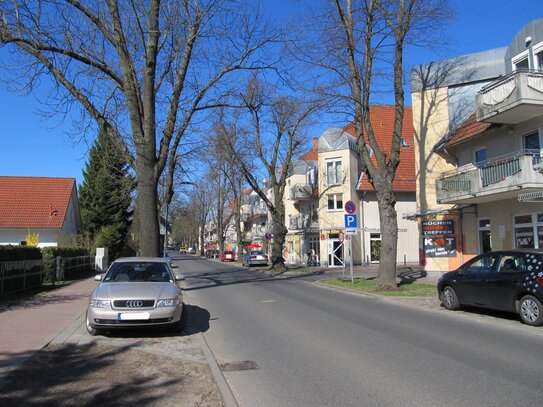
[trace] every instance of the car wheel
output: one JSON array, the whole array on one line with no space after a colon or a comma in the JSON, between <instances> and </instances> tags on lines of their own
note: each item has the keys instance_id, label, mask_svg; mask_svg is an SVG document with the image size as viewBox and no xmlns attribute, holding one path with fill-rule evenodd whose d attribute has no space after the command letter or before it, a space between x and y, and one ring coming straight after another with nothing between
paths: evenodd
<instances>
[{"instance_id":1,"label":"car wheel","mask_svg":"<svg viewBox=\"0 0 543 407\"><path fill-rule=\"evenodd\" d=\"M172 331L178 333L182 332L186 327L188 322L188 314L187 305L183 304L181 316L179 321L178 321L172 325Z\"/></svg>"},{"instance_id":2,"label":"car wheel","mask_svg":"<svg viewBox=\"0 0 543 407\"><path fill-rule=\"evenodd\" d=\"M88 316L88 312L86 313L85 322L86 328L88 333L92 336L100 335L102 331L100 329L94 328L90 325L89 319Z\"/></svg>"},{"instance_id":3,"label":"car wheel","mask_svg":"<svg viewBox=\"0 0 543 407\"><path fill-rule=\"evenodd\" d=\"M443 290L442 295L442 302L445 308L449 310L455 310L460 308L460 305L455 290L451 287L450 286L446 286Z\"/></svg>"},{"instance_id":4,"label":"car wheel","mask_svg":"<svg viewBox=\"0 0 543 407\"><path fill-rule=\"evenodd\" d=\"M526 295L521 299L519 309L519 314L523 322L529 325L536 326L543 324L543 307L540 301L535 297L530 295Z\"/></svg>"}]
</instances>

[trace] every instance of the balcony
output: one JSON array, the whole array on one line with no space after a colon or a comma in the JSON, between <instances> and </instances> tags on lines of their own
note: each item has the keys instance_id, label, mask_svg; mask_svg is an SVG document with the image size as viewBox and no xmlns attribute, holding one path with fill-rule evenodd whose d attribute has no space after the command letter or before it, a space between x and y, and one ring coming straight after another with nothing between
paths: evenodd
<instances>
[{"instance_id":1,"label":"balcony","mask_svg":"<svg viewBox=\"0 0 543 407\"><path fill-rule=\"evenodd\" d=\"M436 181L436 191L438 203L467 204L488 202L498 200L515 198L520 194L543 188L543 163L540 150L525 150L488 160L477 166L466 166L442 174Z\"/></svg>"},{"instance_id":2,"label":"balcony","mask_svg":"<svg viewBox=\"0 0 543 407\"><path fill-rule=\"evenodd\" d=\"M296 201L303 201L317 198L317 185L297 184L290 187L289 199Z\"/></svg>"},{"instance_id":3,"label":"balcony","mask_svg":"<svg viewBox=\"0 0 543 407\"><path fill-rule=\"evenodd\" d=\"M295 216L290 217L290 221L288 226L290 230L299 230L318 231L318 212L319 211L315 210L311 212L312 213Z\"/></svg>"},{"instance_id":4,"label":"balcony","mask_svg":"<svg viewBox=\"0 0 543 407\"><path fill-rule=\"evenodd\" d=\"M538 116L543 115L543 72L537 71L520 70L484 87L476 96L477 120L485 122L513 124L519 123Z\"/></svg>"}]
</instances>

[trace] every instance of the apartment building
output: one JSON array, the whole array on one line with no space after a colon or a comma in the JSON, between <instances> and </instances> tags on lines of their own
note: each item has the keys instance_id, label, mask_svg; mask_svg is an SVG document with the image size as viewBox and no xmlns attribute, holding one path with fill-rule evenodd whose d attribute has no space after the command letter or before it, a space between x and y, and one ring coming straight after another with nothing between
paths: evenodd
<instances>
[{"instance_id":1,"label":"apartment building","mask_svg":"<svg viewBox=\"0 0 543 407\"><path fill-rule=\"evenodd\" d=\"M287 181L288 192L285 197L285 207L289 232L287 236L287 263L305 263L309 252L317 255L322 266L341 267L352 257L354 264L379 263L381 235L378 209L375 191L364 175L355 137L354 126L351 124L342 129L329 129L316 140L312 150L293 165ZM417 222L405 216L416 211L413 131L411 109L406 107L402 136L403 146L400 155L400 162L393 185L397 203L399 235L397 263L413 263L419 260ZM394 106L376 105L369 110L377 140L383 150L390 149L394 112ZM356 234L348 237L345 233L345 205L348 201L354 204L357 219ZM346 248L352 248L351 254Z\"/></svg>"},{"instance_id":2,"label":"apartment building","mask_svg":"<svg viewBox=\"0 0 543 407\"><path fill-rule=\"evenodd\" d=\"M420 235L419 247L426 271L450 271L475 255L492 250L533 247L543 249L543 170L541 162L543 142L543 18L525 25L505 47L416 66L412 69L412 99L415 136L417 187L417 211L409 217L418 220Z\"/></svg>"}]
</instances>

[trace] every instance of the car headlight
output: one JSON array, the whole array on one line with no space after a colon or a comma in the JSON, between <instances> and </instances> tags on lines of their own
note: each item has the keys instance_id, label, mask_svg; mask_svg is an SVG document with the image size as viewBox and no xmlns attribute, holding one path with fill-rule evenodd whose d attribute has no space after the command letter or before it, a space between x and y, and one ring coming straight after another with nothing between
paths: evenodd
<instances>
[{"instance_id":1,"label":"car headlight","mask_svg":"<svg viewBox=\"0 0 543 407\"><path fill-rule=\"evenodd\" d=\"M164 299L158 300L156 306L159 307L169 307L176 306L180 304L180 302L178 298L173 298L169 299Z\"/></svg>"},{"instance_id":2,"label":"car headlight","mask_svg":"<svg viewBox=\"0 0 543 407\"><path fill-rule=\"evenodd\" d=\"M94 308L109 308L111 307L111 303L110 300L91 299L89 302L90 306Z\"/></svg>"}]
</instances>

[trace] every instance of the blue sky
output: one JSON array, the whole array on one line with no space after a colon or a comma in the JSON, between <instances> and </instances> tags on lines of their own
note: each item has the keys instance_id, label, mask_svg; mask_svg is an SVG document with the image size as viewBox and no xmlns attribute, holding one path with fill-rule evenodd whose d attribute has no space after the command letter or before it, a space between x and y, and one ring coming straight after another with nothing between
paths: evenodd
<instances>
[{"instance_id":1,"label":"blue sky","mask_svg":"<svg viewBox=\"0 0 543 407\"><path fill-rule=\"evenodd\" d=\"M83 142L76 142L67 135L70 128L69 123L62 124L58 118L48 119L39 114L40 106L33 95L23 96L10 93L3 86L0 90L0 166L0 175L29 176L75 177L79 185L83 181L82 173L87 159L88 145ZM427 49L419 49L407 56L406 60L411 64L416 64L506 46L521 27L534 19L543 18L543 3L539 0L508 1L502 0L452 0L451 4L456 11L456 18L442 28L451 40L447 48ZM263 0L264 8L269 7L271 11L280 15L288 15L288 0ZM410 98L407 94L406 104L410 104ZM0 76L5 74L0 67Z\"/></svg>"}]
</instances>

